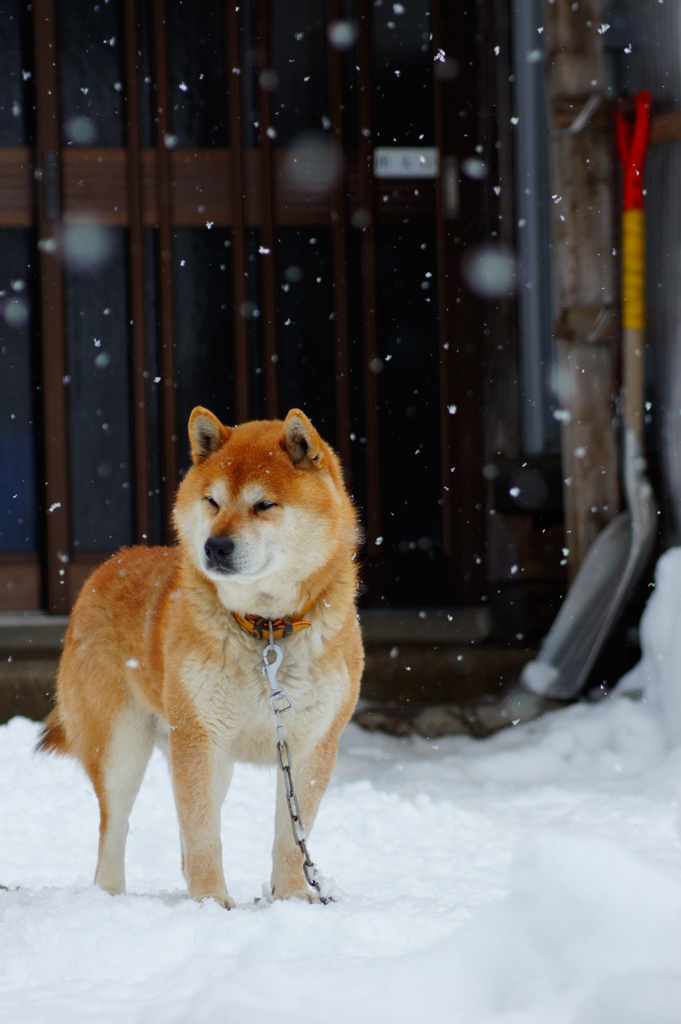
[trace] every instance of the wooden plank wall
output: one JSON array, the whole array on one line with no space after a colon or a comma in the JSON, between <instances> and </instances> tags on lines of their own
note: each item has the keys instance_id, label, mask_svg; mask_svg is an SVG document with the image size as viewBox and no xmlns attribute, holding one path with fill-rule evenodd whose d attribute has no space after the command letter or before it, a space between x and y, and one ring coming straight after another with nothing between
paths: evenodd
<instances>
[{"instance_id":1,"label":"wooden plank wall","mask_svg":"<svg viewBox=\"0 0 681 1024\"><path fill-rule=\"evenodd\" d=\"M609 120L589 120L579 131L558 123L557 112L569 107L579 113L594 95L605 90L600 1L545 0L544 22L549 123L549 155L551 180L554 283L557 317L554 332L557 341L558 371L557 390L560 400L566 541L569 575L573 578L596 535L620 508L618 455L613 420L613 344L615 337L615 262L613 255L612 131Z\"/></svg>"}]
</instances>

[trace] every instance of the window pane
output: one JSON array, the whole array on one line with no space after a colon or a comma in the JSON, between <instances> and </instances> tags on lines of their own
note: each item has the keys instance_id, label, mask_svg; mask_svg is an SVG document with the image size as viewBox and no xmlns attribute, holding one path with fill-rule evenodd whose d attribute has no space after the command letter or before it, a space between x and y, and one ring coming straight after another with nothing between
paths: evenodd
<instances>
[{"instance_id":1,"label":"window pane","mask_svg":"<svg viewBox=\"0 0 681 1024\"><path fill-rule=\"evenodd\" d=\"M411 0L404 4L384 3L373 7L373 75L374 87L373 132L376 145L434 146L433 79L433 61L429 5L423 0Z\"/></svg>"},{"instance_id":2,"label":"window pane","mask_svg":"<svg viewBox=\"0 0 681 1024\"><path fill-rule=\"evenodd\" d=\"M155 92L153 87L152 68L152 50L151 0L138 0L137 53L141 145L146 147L153 146L154 140Z\"/></svg>"},{"instance_id":3,"label":"window pane","mask_svg":"<svg viewBox=\"0 0 681 1024\"><path fill-rule=\"evenodd\" d=\"M124 132L124 99L122 53L122 27L119 16L120 5L113 3L94 3L90 0L57 0L58 22L60 102L62 113L62 137L65 145L119 146L123 144Z\"/></svg>"},{"instance_id":4,"label":"window pane","mask_svg":"<svg viewBox=\"0 0 681 1024\"><path fill-rule=\"evenodd\" d=\"M173 252L175 293L175 341L176 377L178 385L178 451L180 465L189 466L187 427L190 412L195 405L202 405L208 408L224 422L234 422L234 385L231 346L231 271L229 231L214 228L209 231L202 229L182 229L175 232Z\"/></svg>"},{"instance_id":5,"label":"window pane","mask_svg":"<svg viewBox=\"0 0 681 1024\"><path fill-rule=\"evenodd\" d=\"M281 231L277 243L278 278L277 301L278 323L278 372L280 413L284 416L291 407L299 407L306 412L326 439L335 444L334 379L334 342L331 237L329 229L317 230L286 229Z\"/></svg>"},{"instance_id":6,"label":"window pane","mask_svg":"<svg viewBox=\"0 0 681 1024\"><path fill-rule=\"evenodd\" d=\"M29 293L31 268L28 231L2 230L0 234L0 551L34 551L38 545L38 504L34 404L36 397L34 360L32 351L31 304Z\"/></svg>"},{"instance_id":7,"label":"window pane","mask_svg":"<svg viewBox=\"0 0 681 1024\"><path fill-rule=\"evenodd\" d=\"M131 448L127 284L124 231L98 228L102 258L85 265L72 262L66 267L65 284L68 366L69 432L72 538L74 548L95 551L109 551L132 542L133 528L131 469ZM93 250L86 247L87 235L83 234L65 246L66 253Z\"/></svg>"},{"instance_id":8,"label":"window pane","mask_svg":"<svg viewBox=\"0 0 681 1024\"><path fill-rule=\"evenodd\" d=\"M149 435L148 495L150 502L150 531L147 541L152 544L161 544L164 532L164 515L162 506L161 423L160 394L161 382L158 345L157 278L158 255L156 230L149 228L144 230L143 244L144 248L145 322L145 355L147 387L147 424Z\"/></svg>"},{"instance_id":9,"label":"window pane","mask_svg":"<svg viewBox=\"0 0 681 1024\"><path fill-rule=\"evenodd\" d=\"M171 91L170 104L172 132L181 146L227 146L226 91L224 69L224 29L223 6L220 0L172 0L168 11Z\"/></svg>"},{"instance_id":10,"label":"window pane","mask_svg":"<svg viewBox=\"0 0 681 1024\"><path fill-rule=\"evenodd\" d=\"M289 145L295 136L303 132L322 132L328 113L328 87L326 61L326 23L323 4L312 4L307 0L272 0L270 20L270 40L271 58L275 76L273 94L273 126L277 134L276 145Z\"/></svg>"},{"instance_id":11,"label":"window pane","mask_svg":"<svg viewBox=\"0 0 681 1024\"><path fill-rule=\"evenodd\" d=\"M395 227L379 230L377 242L380 354L379 393L384 400L381 409L381 468L385 539L402 551L427 550L441 542L439 421L439 374L436 278L436 246L434 231L416 228Z\"/></svg>"},{"instance_id":12,"label":"window pane","mask_svg":"<svg viewBox=\"0 0 681 1024\"><path fill-rule=\"evenodd\" d=\"M2 25L2 58L0 62L0 145L5 146L23 145L27 143L26 116L31 108L28 93L30 82L28 38L28 27L25 6L16 0L0 0L0 25Z\"/></svg>"}]
</instances>

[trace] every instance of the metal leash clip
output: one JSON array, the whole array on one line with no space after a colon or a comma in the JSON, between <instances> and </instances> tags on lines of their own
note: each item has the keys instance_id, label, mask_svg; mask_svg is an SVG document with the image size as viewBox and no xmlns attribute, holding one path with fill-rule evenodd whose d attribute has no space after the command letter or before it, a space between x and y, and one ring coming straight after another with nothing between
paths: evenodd
<instances>
[{"instance_id":1,"label":"metal leash clip","mask_svg":"<svg viewBox=\"0 0 681 1024\"><path fill-rule=\"evenodd\" d=\"M264 664L262 672L267 675L272 691L269 701L273 711L277 714L287 711L293 706L292 702L286 692L279 687L277 676L277 670L283 659L282 649L271 640L263 650L263 658ZM274 652L274 660L269 659L270 652Z\"/></svg>"}]
</instances>

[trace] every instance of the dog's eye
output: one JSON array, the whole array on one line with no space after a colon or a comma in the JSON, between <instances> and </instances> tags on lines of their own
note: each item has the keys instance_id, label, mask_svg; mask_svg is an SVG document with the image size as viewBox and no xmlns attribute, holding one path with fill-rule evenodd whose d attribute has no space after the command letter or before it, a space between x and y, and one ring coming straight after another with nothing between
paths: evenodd
<instances>
[{"instance_id":1,"label":"dog's eye","mask_svg":"<svg viewBox=\"0 0 681 1024\"><path fill-rule=\"evenodd\" d=\"M219 505L218 504L212 497L208 496L207 495L205 499L215 510L219 509Z\"/></svg>"},{"instance_id":2,"label":"dog's eye","mask_svg":"<svg viewBox=\"0 0 681 1024\"><path fill-rule=\"evenodd\" d=\"M276 507L276 503L271 501L262 500L253 505L253 511L257 513L267 510L271 508Z\"/></svg>"}]
</instances>

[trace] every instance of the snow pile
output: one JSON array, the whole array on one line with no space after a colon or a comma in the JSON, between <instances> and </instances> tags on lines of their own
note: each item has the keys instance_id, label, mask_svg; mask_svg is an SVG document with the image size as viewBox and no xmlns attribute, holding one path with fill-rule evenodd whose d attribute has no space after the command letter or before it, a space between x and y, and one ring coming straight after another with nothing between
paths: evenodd
<instances>
[{"instance_id":1,"label":"snow pile","mask_svg":"<svg viewBox=\"0 0 681 1024\"><path fill-rule=\"evenodd\" d=\"M665 732L669 742L675 744L681 743L681 548L674 548L665 553L658 561L655 574L655 588L643 614L640 629L640 637L643 654L640 663L619 682L620 690L638 688L644 692L647 698L658 710L664 723Z\"/></svg>"},{"instance_id":2,"label":"snow pile","mask_svg":"<svg viewBox=\"0 0 681 1024\"><path fill-rule=\"evenodd\" d=\"M398 739L347 728L334 777L309 843L311 855L340 891L339 901L329 907L256 902L269 878L275 773L238 768L222 816L227 883L238 908L228 913L211 903L188 902L179 868L177 827L166 763L154 756L131 819L127 862L129 896L112 898L91 885L97 842L97 807L88 782L75 763L33 754L38 726L21 718L0 729L0 881L15 888L0 894L0 1024L114 1024L264 1024L269 1021L406 1024L421 1019L459 1024L665 1024L681 1020L681 848L677 802L681 777L681 747L669 744L666 716L672 696L681 578L678 552L661 562L657 587L644 619L644 656L637 677L651 692L650 702L614 696L594 705L575 705L480 742L464 737Z\"/></svg>"}]
</instances>

